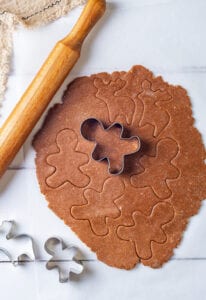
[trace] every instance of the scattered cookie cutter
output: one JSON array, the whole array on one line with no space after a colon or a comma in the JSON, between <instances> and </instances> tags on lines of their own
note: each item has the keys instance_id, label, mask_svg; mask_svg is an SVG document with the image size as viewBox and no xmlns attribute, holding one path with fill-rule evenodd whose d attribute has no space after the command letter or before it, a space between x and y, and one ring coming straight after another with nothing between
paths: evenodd
<instances>
[{"instance_id":1,"label":"scattered cookie cutter","mask_svg":"<svg viewBox=\"0 0 206 300\"><path fill-rule=\"evenodd\" d=\"M59 281L60 283L64 283L68 281L70 277L70 273L73 273L78 275L82 273L84 268L82 262L75 257L79 249L75 246L71 245L70 246L66 245L62 238L58 237L52 237L48 239L47 240L44 245L44 248L47 253L53 257L46 263L46 268L49 270L56 268L58 269L59 277ZM69 256L70 256L68 260L59 260L55 257L57 257L55 248L57 247L60 246L60 251L69 250ZM71 264L67 267L69 268L64 269L60 267L61 262L65 262L64 263L68 262Z\"/></svg>"},{"instance_id":2,"label":"scattered cookie cutter","mask_svg":"<svg viewBox=\"0 0 206 300\"><path fill-rule=\"evenodd\" d=\"M9 260L12 264L14 266L30 261L35 261L36 258L33 240L31 236L27 234L15 234L16 221L12 220L4 220L0 225L0 252L4 254ZM59 273L59 282L63 283L68 281L70 277L70 272L78 275L82 273L84 268L82 262L75 257L78 252L78 248L72 245L68 246L61 238L57 237L51 237L45 242L44 247L47 253L53 257L46 263L46 268L49 270L57 268ZM9 250L1 246L1 235L2 233L7 240L13 239L20 240L26 240L30 243L26 246L28 246L26 250L19 254L17 258L12 255ZM60 260L55 259L57 258L55 247L59 245L62 251L69 250L69 259L65 260ZM61 268L60 263L63 262L68 262L70 263L69 267L65 268Z\"/></svg>"},{"instance_id":3,"label":"scattered cookie cutter","mask_svg":"<svg viewBox=\"0 0 206 300\"><path fill-rule=\"evenodd\" d=\"M89 141L95 142L95 145L93 150L91 156L95 161L102 162L103 160L107 160L108 164L108 173L111 175L119 175L124 171L125 165L125 157L136 153L140 150L141 144L140 138L137 136L132 136L128 138L124 137L123 136L125 131L124 126L120 123L116 122L111 124L109 127L105 127L103 123L99 120L95 118L89 118L82 122L80 129L81 134L83 138ZM100 158L96 155L96 151L98 144L93 137L88 134L89 127L96 126L94 125L98 126L98 125L105 131L109 131L112 127L120 128L120 140L132 140L136 139L137 143L137 146L135 150L128 154L123 155L122 158L121 167L114 170L111 169L111 165L109 156L104 156Z\"/></svg>"},{"instance_id":4,"label":"scattered cookie cutter","mask_svg":"<svg viewBox=\"0 0 206 300\"><path fill-rule=\"evenodd\" d=\"M34 261L36 258L33 240L31 236L27 234L17 234L19 235L14 234L14 231L16 226L16 222L13 220L5 220L1 223L0 228L0 234L4 232L6 240L12 240L10 239L21 240L27 240L28 242L28 246L27 244L26 251L21 252L15 259L12 255L6 248L1 247L1 238L0 241L0 252L2 252L9 260L12 264L14 266L16 266L25 262L30 261ZM7 230L3 229L4 227L8 227Z\"/></svg>"}]
</instances>

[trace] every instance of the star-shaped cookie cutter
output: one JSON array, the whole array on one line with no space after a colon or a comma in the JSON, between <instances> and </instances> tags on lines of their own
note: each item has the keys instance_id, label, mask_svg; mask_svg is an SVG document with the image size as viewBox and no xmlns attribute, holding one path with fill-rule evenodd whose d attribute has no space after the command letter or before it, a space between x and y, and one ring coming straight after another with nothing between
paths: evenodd
<instances>
[{"instance_id":1,"label":"star-shaped cookie cutter","mask_svg":"<svg viewBox=\"0 0 206 300\"><path fill-rule=\"evenodd\" d=\"M78 253L78 249L76 246L72 245L66 245L62 238L58 237L51 237L44 243L44 248L47 253L53 257L48 261L47 260L46 266L47 270L51 270L55 268L58 269L59 277L59 281L60 283L64 283L68 281L70 277L70 273L73 273L78 275L82 273L84 268L84 267L81 261L76 259L76 254ZM60 251L69 250L69 260L61 260L61 261L56 258L57 256L55 248L57 247L60 246ZM63 261L63 263L69 262L70 264L68 267L63 269L60 265Z\"/></svg>"},{"instance_id":2,"label":"star-shaped cookie cutter","mask_svg":"<svg viewBox=\"0 0 206 300\"><path fill-rule=\"evenodd\" d=\"M1 238L0 241L0 252L2 252L9 260L14 266L16 266L23 263L27 261L34 261L36 258L33 240L31 236L27 234L15 234L14 231L15 233L16 222L13 220L4 220L0 225L0 234L4 233L6 240L12 240L10 239L17 240L23 240L28 241L28 246L27 244L26 249L25 251L25 246L23 252L19 254L16 258L14 258L8 249L1 247ZM4 227L8 227L5 231Z\"/></svg>"},{"instance_id":3,"label":"star-shaped cookie cutter","mask_svg":"<svg viewBox=\"0 0 206 300\"><path fill-rule=\"evenodd\" d=\"M99 120L95 118L89 118L82 122L80 129L80 130L82 137L89 141L95 142L95 145L93 150L91 156L95 161L102 162L103 160L107 160L108 164L108 171L110 175L119 175L124 171L125 163L125 157L137 153L140 149L141 145L140 138L137 136L124 137L124 133L125 131L124 126L120 123L116 122L107 127ZM120 143L123 141L131 141L131 142L135 141L136 146L135 144L134 150L121 156L121 162L118 167L114 168L112 168L112 166L111 161L109 156L99 156L98 151L99 144L96 140L94 136L95 127L98 127L96 126L100 126L101 130L108 133L112 130L116 129L120 129L119 137ZM111 146L112 149L112 142L113 144L112 135L110 140Z\"/></svg>"}]
</instances>

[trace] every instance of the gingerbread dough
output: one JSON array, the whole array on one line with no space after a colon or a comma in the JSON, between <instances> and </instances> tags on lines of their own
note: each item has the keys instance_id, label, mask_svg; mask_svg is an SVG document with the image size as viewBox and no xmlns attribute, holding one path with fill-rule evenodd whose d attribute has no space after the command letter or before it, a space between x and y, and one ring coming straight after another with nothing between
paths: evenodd
<instances>
[{"instance_id":1,"label":"gingerbread dough","mask_svg":"<svg viewBox=\"0 0 206 300\"><path fill-rule=\"evenodd\" d=\"M98 258L109 265L120 268L131 269L139 262L152 267L159 267L170 258L181 239L189 218L198 212L201 202L206 196L206 180L205 151L200 134L194 127L190 101L185 90L179 86L172 86L164 82L161 77L154 77L150 71L141 66L135 66L128 72L101 73L87 77L78 78L70 84L63 98L63 103L55 105L49 112L43 126L34 139L33 144L36 151L36 168L41 191L49 202L49 206L96 254ZM107 126L117 122L122 124L127 132L127 136L139 136L141 143L140 151L125 158L125 164L123 173L115 176L108 173L108 167L107 162L94 160L91 156L95 143L82 137L80 130L81 124L88 118L94 118L99 120ZM100 134L97 141L101 141Z\"/></svg>"}]
</instances>

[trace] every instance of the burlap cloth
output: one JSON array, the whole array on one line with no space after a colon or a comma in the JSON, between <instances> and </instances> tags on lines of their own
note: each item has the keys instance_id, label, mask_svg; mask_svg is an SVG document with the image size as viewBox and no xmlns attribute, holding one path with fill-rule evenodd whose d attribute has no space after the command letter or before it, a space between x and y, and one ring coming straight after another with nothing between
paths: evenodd
<instances>
[{"instance_id":1,"label":"burlap cloth","mask_svg":"<svg viewBox=\"0 0 206 300\"><path fill-rule=\"evenodd\" d=\"M25 26L30 27L42 25L54 20L64 15L73 8L78 5L85 3L86 0L0 0L0 103L2 101L6 87L7 79L10 67L10 60L12 52L12 34L14 29L17 24L22 24Z\"/></svg>"}]
</instances>

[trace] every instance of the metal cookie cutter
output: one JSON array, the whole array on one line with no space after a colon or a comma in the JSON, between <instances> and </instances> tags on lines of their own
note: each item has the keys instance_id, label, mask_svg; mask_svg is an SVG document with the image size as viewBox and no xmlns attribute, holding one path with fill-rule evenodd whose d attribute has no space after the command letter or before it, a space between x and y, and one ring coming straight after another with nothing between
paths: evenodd
<instances>
[{"instance_id":1,"label":"metal cookie cutter","mask_svg":"<svg viewBox=\"0 0 206 300\"><path fill-rule=\"evenodd\" d=\"M65 244L65 243L61 238L57 237L50 237L45 243L44 247L47 253L51 255L53 257L46 263L46 267L49 271L50 270L57 268L59 273L59 283L63 283L68 281L70 277L70 273L74 273L78 275L82 273L84 268L83 264L78 260L75 257L78 251L78 247L71 245L69 246ZM67 259L59 259L61 254L61 258L66 251L67 253Z\"/></svg>"},{"instance_id":2,"label":"metal cookie cutter","mask_svg":"<svg viewBox=\"0 0 206 300\"><path fill-rule=\"evenodd\" d=\"M31 236L27 234L20 234L18 235L14 234L14 232L16 225L15 221L11 220L4 220L0 226L0 253L1 251L9 260L15 266L16 266L25 262L29 260L29 261L33 261L35 260L35 256L34 245L33 240ZM3 239L6 239L10 250L1 246L3 242L2 238ZM14 247L10 245L11 240L13 241L15 240L20 245L19 249L15 245L15 250ZM16 254L11 254L14 252Z\"/></svg>"},{"instance_id":3,"label":"metal cookie cutter","mask_svg":"<svg viewBox=\"0 0 206 300\"><path fill-rule=\"evenodd\" d=\"M80 131L82 136L89 141L95 142L95 145L91 155L92 158L97 161L100 162L107 159L108 165L108 171L110 175L120 175L124 171L125 161L125 157L129 155L133 154L139 151L141 146L140 138L137 136L132 136L128 138L123 137L125 129L123 125L119 123L112 123L109 127L105 127L103 123L99 120L95 118L89 118L84 121L81 125Z\"/></svg>"}]
</instances>

